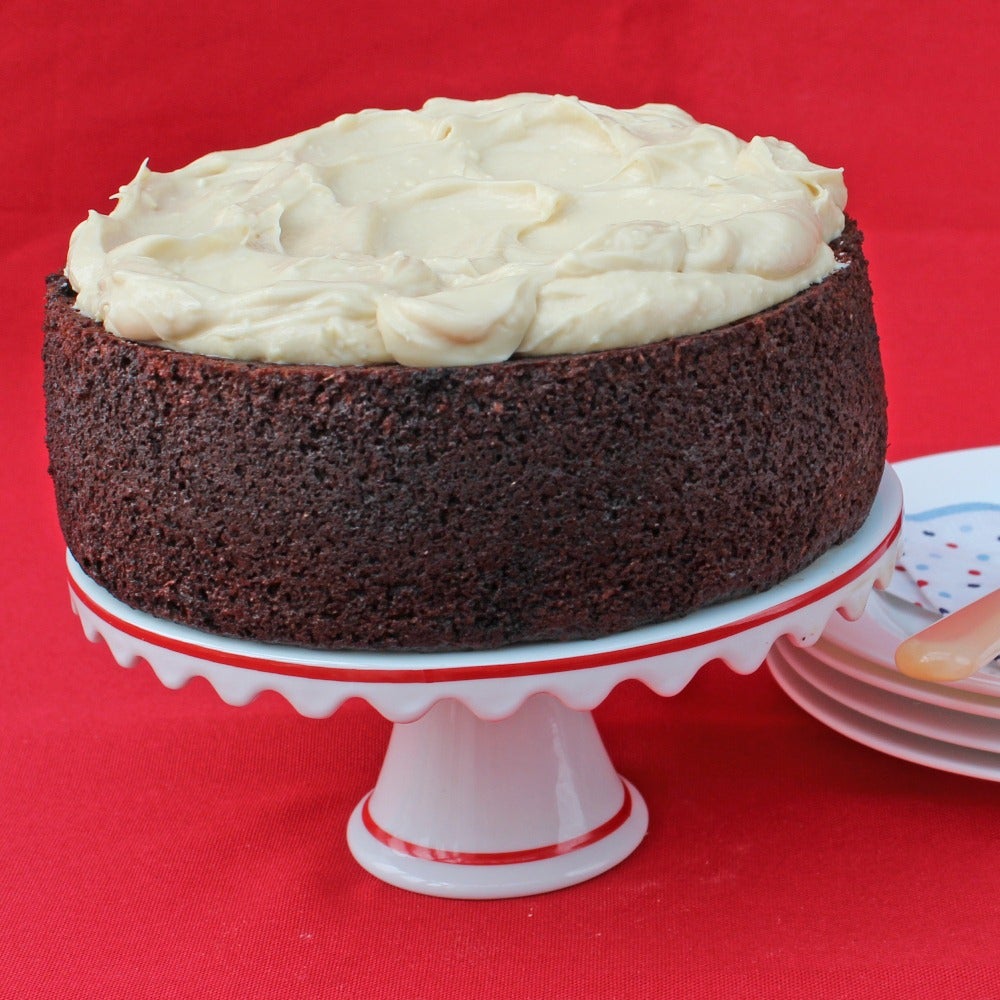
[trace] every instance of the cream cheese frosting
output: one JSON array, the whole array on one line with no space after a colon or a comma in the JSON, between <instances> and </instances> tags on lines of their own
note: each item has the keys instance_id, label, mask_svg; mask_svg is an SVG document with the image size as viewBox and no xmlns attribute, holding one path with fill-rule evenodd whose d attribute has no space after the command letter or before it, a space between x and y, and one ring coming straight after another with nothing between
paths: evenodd
<instances>
[{"instance_id":1,"label":"cream cheese frosting","mask_svg":"<svg viewBox=\"0 0 1000 1000\"><path fill-rule=\"evenodd\" d=\"M476 102L434 98L418 111L367 110L261 147L210 154L175 172L156 173L143 164L107 216L92 211L71 237L66 273L77 294L77 308L118 336L190 352L245 360L346 365L392 362L421 367L490 363L511 357L581 353L698 333L765 309L821 280L838 266L828 243L843 231L846 196L841 171L812 164L795 146L770 137L743 141L670 105L652 104L621 111L569 97L523 94Z\"/></svg>"}]
</instances>

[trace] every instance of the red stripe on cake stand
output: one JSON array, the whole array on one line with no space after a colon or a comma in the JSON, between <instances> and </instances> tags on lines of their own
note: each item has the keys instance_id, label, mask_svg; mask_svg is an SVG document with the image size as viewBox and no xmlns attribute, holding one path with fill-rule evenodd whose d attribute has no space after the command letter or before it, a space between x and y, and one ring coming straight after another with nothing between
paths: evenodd
<instances>
[{"instance_id":1,"label":"red stripe on cake stand","mask_svg":"<svg viewBox=\"0 0 1000 1000\"><path fill-rule=\"evenodd\" d=\"M132 637L171 651L225 665L278 675L320 680L371 683L412 684L520 677L575 671L640 660L708 644L740 633L752 627L772 621L833 594L875 565L896 541L901 531L903 517L901 512L890 531L870 553L851 568L807 592L739 620L691 635L682 635L646 644L574 656L507 663L493 663L449 667L383 668L310 664L236 652L177 638L122 619L91 598L70 574L69 585L77 599L106 623ZM430 654L415 652L414 660Z\"/></svg>"},{"instance_id":2,"label":"red stripe on cake stand","mask_svg":"<svg viewBox=\"0 0 1000 1000\"><path fill-rule=\"evenodd\" d=\"M505 865L543 861L565 855L598 842L611 835L625 824L632 814L633 802L628 786L622 781L624 796L622 806L614 816L587 833L568 840L535 848L502 852L469 852L438 849L409 842L393 835L381 827L371 815L370 806L371 793L366 797L362 806L361 816L365 829L377 840L390 849L413 858L449 864L475 866Z\"/></svg>"}]
</instances>

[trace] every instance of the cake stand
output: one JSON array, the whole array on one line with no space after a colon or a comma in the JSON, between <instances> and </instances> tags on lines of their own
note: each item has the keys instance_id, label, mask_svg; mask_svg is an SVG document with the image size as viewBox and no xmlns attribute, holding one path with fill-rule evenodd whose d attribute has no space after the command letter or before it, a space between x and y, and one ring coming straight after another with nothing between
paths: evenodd
<instances>
[{"instance_id":1,"label":"cake stand","mask_svg":"<svg viewBox=\"0 0 1000 1000\"><path fill-rule=\"evenodd\" d=\"M306 717L326 717L351 696L364 698L394 725L377 785L354 809L347 827L348 846L362 867L388 883L422 893L459 898L498 898L546 892L578 883L617 865L638 846L647 828L648 813L639 792L615 771L590 713L620 681L638 679L662 696L677 694L703 665L719 658L740 674L755 671L779 636L804 646L817 640L833 613L859 618L873 585L888 585L900 537L902 497L898 480L887 466L872 512L857 535L767 592L698 611L678 620L595 640L513 646L491 651L410 654L319 651L220 637L158 619L128 607L103 590L68 556L70 596L86 634L93 642L102 637L123 667L144 659L167 687L178 688L196 675L207 679L226 703L243 706L264 690L277 691Z\"/></svg>"}]
</instances>

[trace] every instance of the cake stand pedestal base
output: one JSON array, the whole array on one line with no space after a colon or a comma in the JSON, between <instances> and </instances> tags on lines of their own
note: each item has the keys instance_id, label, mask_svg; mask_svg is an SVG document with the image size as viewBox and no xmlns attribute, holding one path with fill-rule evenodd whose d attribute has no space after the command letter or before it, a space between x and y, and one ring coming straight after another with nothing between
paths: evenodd
<instances>
[{"instance_id":1,"label":"cake stand pedestal base","mask_svg":"<svg viewBox=\"0 0 1000 1000\"><path fill-rule=\"evenodd\" d=\"M418 721L395 724L376 788L355 808L348 825L348 844L356 860L373 875L389 883L421 893L458 898L500 898L545 892L575 884L608 870L628 856L639 844L648 826L647 808L635 788L615 772L590 712L571 710L551 695L538 694L505 720L484 721L455 699L437 703Z\"/></svg>"}]
</instances>

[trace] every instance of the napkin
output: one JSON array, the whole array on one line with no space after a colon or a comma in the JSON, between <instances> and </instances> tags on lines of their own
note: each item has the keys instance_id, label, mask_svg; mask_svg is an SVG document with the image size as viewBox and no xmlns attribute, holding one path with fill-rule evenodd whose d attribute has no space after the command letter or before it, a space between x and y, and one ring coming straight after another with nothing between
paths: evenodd
<instances>
[{"instance_id":1,"label":"napkin","mask_svg":"<svg viewBox=\"0 0 1000 1000\"><path fill-rule=\"evenodd\" d=\"M946 614L964 606L991 590L1000 589L1000 504L969 501L905 515L901 556L889 591L939 614Z\"/></svg>"}]
</instances>

